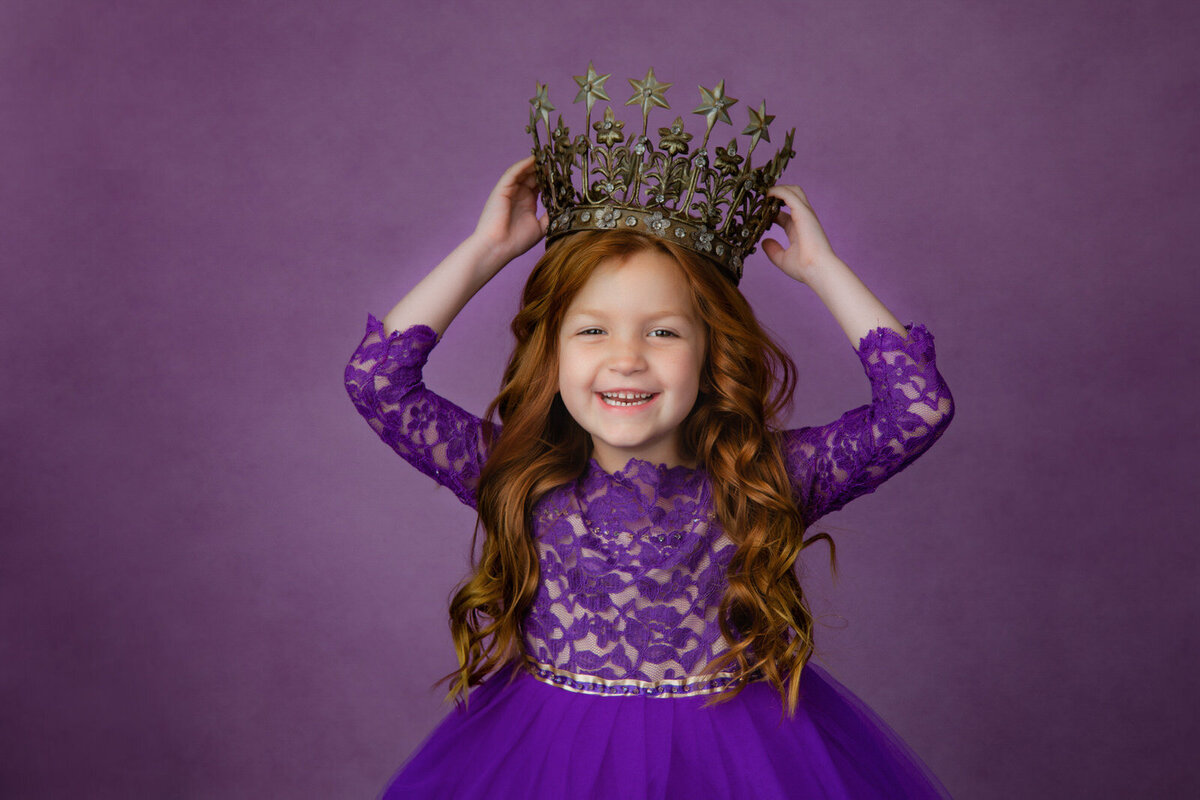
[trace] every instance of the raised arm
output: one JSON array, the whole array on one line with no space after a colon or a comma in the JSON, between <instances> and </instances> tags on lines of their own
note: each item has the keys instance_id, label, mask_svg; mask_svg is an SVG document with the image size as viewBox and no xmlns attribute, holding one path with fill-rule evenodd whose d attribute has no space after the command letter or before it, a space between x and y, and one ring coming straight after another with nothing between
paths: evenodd
<instances>
[{"instance_id":1,"label":"raised arm","mask_svg":"<svg viewBox=\"0 0 1200 800\"><path fill-rule=\"evenodd\" d=\"M787 211L781 211L776 220L786 234L790 244L786 249L773 239L763 240L763 250L770 260L786 274L812 288L842 328L852 345L856 347L865 336L877 327L887 328L902 336L906 335L906 329L845 263L836 256L804 192L797 186L784 185L772 187L767 193L784 201Z\"/></svg>"},{"instance_id":2,"label":"raised arm","mask_svg":"<svg viewBox=\"0 0 1200 800\"><path fill-rule=\"evenodd\" d=\"M871 384L872 403L853 409L831 424L783 432L782 449L795 492L808 524L840 508L854 498L869 493L911 463L941 436L954 415L953 397L936 367L933 336L922 325L910 326L906 337L884 327L876 328L859 341L857 352Z\"/></svg>"},{"instance_id":3,"label":"raised arm","mask_svg":"<svg viewBox=\"0 0 1200 800\"><path fill-rule=\"evenodd\" d=\"M545 234L546 218L537 216L537 185L533 170L534 160L531 156L516 163L505 172L488 197L475 231L428 274L386 316L383 322L386 333L402 331L414 325L426 325L440 337L471 297L511 260L531 248Z\"/></svg>"},{"instance_id":4,"label":"raised arm","mask_svg":"<svg viewBox=\"0 0 1200 800\"><path fill-rule=\"evenodd\" d=\"M872 403L853 410L829 425L783 433L784 455L808 524L859 496L870 492L910 463L940 436L954 415L953 399L936 366L932 335L922 326L904 326L834 252L805 194L798 186L775 186L768 193L783 200L789 211L780 213L776 221L788 236L788 248L771 239L763 241L763 252L785 273L810 287L824 303L856 349L871 382Z\"/></svg>"},{"instance_id":5,"label":"raised arm","mask_svg":"<svg viewBox=\"0 0 1200 800\"><path fill-rule=\"evenodd\" d=\"M400 332L385 333L383 323L369 315L365 336L345 369L345 385L355 407L379 437L412 466L452 490L462 502L475 508L478 477L487 452L483 421L426 388L422 380L422 368L437 339L434 330L424 325L417 325Z\"/></svg>"},{"instance_id":6,"label":"raised arm","mask_svg":"<svg viewBox=\"0 0 1200 800\"><path fill-rule=\"evenodd\" d=\"M487 200L475 232L421 280L392 310L382 322L369 315L366 334L344 371L346 388L359 412L383 441L416 468L453 490L464 503L475 506L478 475L486 456L485 422L424 387L421 370L431 349L469 299L511 259L529 249L543 234L546 220L536 217L536 189L532 156L512 166L502 177Z\"/></svg>"}]
</instances>

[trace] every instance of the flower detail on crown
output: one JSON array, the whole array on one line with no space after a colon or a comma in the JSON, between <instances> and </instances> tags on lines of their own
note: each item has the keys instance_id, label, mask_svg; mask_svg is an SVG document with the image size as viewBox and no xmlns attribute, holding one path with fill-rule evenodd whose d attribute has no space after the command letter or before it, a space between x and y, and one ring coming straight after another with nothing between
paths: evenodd
<instances>
[{"instance_id":1,"label":"flower detail on crown","mask_svg":"<svg viewBox=\"0 0 1200 800\"><path fill-rule=\"evenodd\" d=\"M542 200L550 219L547 242L576 231L628 229L671 240L714 261L736 285L741 278L743 262L776 217L782 202L766 195L793 156L794 128L786 134L783 146L766 163L754 168L751 158L759 141L770 141L768 128L774 117L766 113L764 100L757 109L749 108L749 124L741 133L751 138L743 155L735 138L711 155L707 148L716 123L732 124L728 109L739 101L727 95L723 80L711 89L700 87L701 103L693 112L706 118L703 140L692 150L693 135L685 130L682 115L658 130L657 142L648 136L650 107L670 108L664 94L674 84L658 82L651 67L642 80L628 79L635 94L625 103L642 107L641 133L629 130L608 105L599 121L591 121L596 100L610 101L604 87L611 74L599 75L590 63L586 74L573 77L579 88L574 102L586 102L585 133L573 137L560 115L554 128L550 128L550 114L553 110L545 84L537 83L527 130L533 135L537 177ZM547 140L543 145L538 128L544 128Z\"/></svg>"}]
</instances>

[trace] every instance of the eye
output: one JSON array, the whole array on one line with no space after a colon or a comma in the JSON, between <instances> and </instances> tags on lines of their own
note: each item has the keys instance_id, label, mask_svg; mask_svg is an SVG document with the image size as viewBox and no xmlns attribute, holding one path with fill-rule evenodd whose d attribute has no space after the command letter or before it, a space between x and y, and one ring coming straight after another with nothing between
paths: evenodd
<instances>
[{"instance_id":1,"label":"eye","mask_svg":"<svg viewBox=\"0 0 1200 800\"><path fill-rule=\"evenodd\" d=\"M654 337L675 337L679 336L673 331L667 329L659 329L655 329L649 334Z\"/></svg>"},{"instance_id":2,"label":"eye","mask_svg":"<svg viewBox=\"0 0 1200 800\"><path fill-rule=\"evenodd\" d=\"M591 327L580 330L577 335L600 335L604 333L603 329L596 327Z\"/></svg>"}]
</instances>

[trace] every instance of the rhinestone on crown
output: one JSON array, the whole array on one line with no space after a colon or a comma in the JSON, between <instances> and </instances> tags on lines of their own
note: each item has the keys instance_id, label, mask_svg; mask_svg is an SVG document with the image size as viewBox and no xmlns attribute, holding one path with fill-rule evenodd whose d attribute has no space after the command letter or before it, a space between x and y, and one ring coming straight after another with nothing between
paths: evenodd
<instances>
[{"instance_id":1,"label":"rhinestone on crown","mask_svg":"<svg viewBox=\"0 0 1200 800\"><path fill-rule=\"evenodd\" d=\"M682 116L658 130L657 142L648 136L650 108L654 106L669 109L664 93L674 84L658 82L651 67L643 80L628 79L634 93L625 105L641 105L643 123L640 134L625 130L627 123L616 118L610 105L598 121L591 121L595 101L611 101L603 86L612 74L599 75L590 62L586 75L573 76L580 89L573 102L586 102L585 133L573 136L559 115L555 128L550 127L551 106L546 85L537 82L527 129L533 136L536 172L542 199L550 220L547 242L577 231L623 228L669 239L714 261L735 285L740 281L744 258L755 250L757 242L776 217L782 202L766 195L793 156L794 128L786 134L783 146L764 165L753 167L750 159L759 141L770 141L768 126L775 118L765 112L765 100L757 109L749 108L749 124L741 135L751 137L744 154L739 153L737 138L709 153L709 140L717 122L733 125L727 109L739 101L726 94L723 80L711 89L700 87L701 105L692 112L705 117L706 129L698 147L691 149L693 135L685 131ZM546 130L547 142L542 144L538 124Z\"/></svg>"}]
</instances>

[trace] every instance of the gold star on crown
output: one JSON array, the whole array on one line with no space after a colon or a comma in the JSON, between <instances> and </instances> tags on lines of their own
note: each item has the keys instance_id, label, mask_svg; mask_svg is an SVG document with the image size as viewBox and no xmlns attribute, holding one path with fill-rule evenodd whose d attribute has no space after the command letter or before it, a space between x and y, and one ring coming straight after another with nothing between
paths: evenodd
<instances>
[{"instance_id":1,"label":"gold star on crown","mask_svg":"<svg viewBox=\"0 0 1200 800\"><path fill-rule=\"evenodd\" d=\"M573 77L579 89L574 102L585 102L584 134L573 136L560 115L553 130L550 125L551 106L546 85L537 82L527 129L533 136L539 189L550 219L547 242L577 231L623 228L671 240L712 260L736 285L741 277L744 258L755 250L756 244L777 214L782 202L766 195L793 156L794 128L786 134L782 148L760 166L752 166L751 156L760 141L770 141L768 127L775 118L766 113L765 100L757 109L749 108L749 123L741 135L751 137L744 155L739 154L736 136L710 156L707 147L716 124L733 125L728 110L739 101L727 95L723 79L714 88L699 87L702 102L692 113L703 116L707 125L698 148L691 149L692 134L685 131L681 115L671 125L659 128L657 142L648 136L650 108L670 108L665 93L673 84L658 81L651 67L642 80L628 79L635 94L624 104L641 107L641 134L626 133L624 121L617 119L610 105L594 124L591 116L596 101L611 101L603 86L612 74L598 74L590 62L586 74ZM544 128L548 141L541 142L539 128Z\"/></svg>"}]
</instances>

